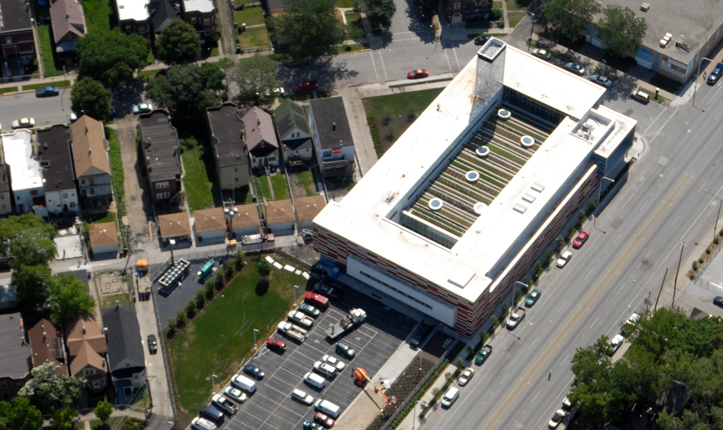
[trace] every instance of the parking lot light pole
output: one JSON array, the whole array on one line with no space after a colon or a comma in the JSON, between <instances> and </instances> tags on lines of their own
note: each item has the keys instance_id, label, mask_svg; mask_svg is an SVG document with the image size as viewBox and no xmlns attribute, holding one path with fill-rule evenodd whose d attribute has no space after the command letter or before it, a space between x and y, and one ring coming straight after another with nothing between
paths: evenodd
<instances>
[{"instance_id":1,"label":"parking lot light pole","mask_svg":"<svg viewBox=\"0 0 723 430\"><path fill-rule=\"evenodd\" d=\"M257 350L256 333L260 331L256 329L253 329L254 341L254 348L255 352Z\"/></svg>"},{"instance_id":2,"label":"parking lot light pole","mask_svg":"<svg viewBox=\"0 0 723 430\"><path fill-rule=\"evenodd\" d=\"M212 394L216 395L215 388L215 378L218 376L214 374L212 374Z\"/></svg>"},{"instance_id":3,"label":"parking lot light pole","mask_svg":"<svg viewBox=\"0 0 723 430\"><path fill-rule=\"evenodd\" d=\"M518 281L516 281L513 287L512 300L511 311L511 313L515 305L515 303L514 298L515 300L514 294L517 288L519 283L519 288L523 289L528 287L528 285L522 282Z\"/></svg>"},{"instance_id":4,"label":"parking lot light pole","mask_svg":"<svg viewBox=\"0 0 723 430\"><path fill-rule=\"evenodd\" d=\"M294 305L296 305L296 290L300 288L299 286L295 285L294 286Z\"/></svg>"}]
</instances>

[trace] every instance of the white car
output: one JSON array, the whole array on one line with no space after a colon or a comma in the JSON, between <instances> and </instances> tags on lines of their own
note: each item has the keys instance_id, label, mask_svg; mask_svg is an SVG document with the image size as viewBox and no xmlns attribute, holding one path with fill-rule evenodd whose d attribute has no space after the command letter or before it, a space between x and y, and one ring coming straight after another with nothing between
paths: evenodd
<instances>
[{"instance_id":1,"label":"white car","mask_svg":"<svg viewBox=\"0 0 723 430\"><path fill-rule=\"evenodd\" d=\"M153 111L153 107L151 104L143 103L145 104L140 104L133 107L132 110L133 114L137 114L148 113Z\"/></svg>"},{"instance_id":2,"label":"white car","mask_svg":"<svg viewBox=\"0 0 723 430\"><path fill-rule=\"evenodd\" d=\"M301 402L307 405L311 405L314 401L314 397L302 390L296 389L294 389L291 394L292 398Z\"/></svg>"},{"instance_id":3,"label":"white car","mask_svg":"<svg viewBox=\"0 0 723 430\"><path fill-rule=\"evenodd\" d=\"M548 427L552 429L556 429L563 420L567 414L564 410L560 409L558 409L548 423Z\"/></svg>"},{"instance_id":4,"label":"white car","mask_svg":"<svg viewBox=\"0 0 723 430\"><path fill-rule=\"evenodd\" d=\"M76 121L78 119L77 114L71 111L69 118L71 123Z\"/></svg>"},{"instance_id":5,"label":"white car","mask_svg":"<svg viewBox=\"0 0 723 430\"><path fill-rule=\"evenodd\" d=\"M448 390L444 395L442 399L441 403L443 407L448 408L456 401L459 396L459 391L458 389L453 387Z\"/></svg>"},{"instance_id":6,"label":"white car","mask_svg":"<svg viewBox=\"0 0 723 430\"><path fill-rule=\"evenodd\" d=\"M565 397L562 402L562 406L563 410L570 410L572 407L572 403L569 399L568 397Z\"/></svg>"},{"instance_id":7,"label":"white car","mask_svg":"<svg viewBox=\"0 0 723 430\"><path fill-rule=\"evenodd\" d=\"M231 386L227 386L223 391L224 394L234 400L240 403L242 403L247 399L247 395L238 389L234 388Z\"/></svg>"},{"instance_id":8,"label":"white car","mask_svg":"<svg viewBox=\"0 0 723 430\"><path fill-rule=\"evenodd\" d=\"M559 268L563 268L570 259L572 255L571 251L566 251L561 254L559 259L557 261L556 266Z\"/></svg>"},{"instance_id":9,"label":"white car","mask_svg":"<svg viewBox=\"0 0 723 430\"><path fill-rule=\"evenodd\" d=\"M336 368L330 364L318 361L313 364L313 369L317 372L321 374L330 378L334 377L336 373Z\"/></svg>"},{"instance_id":10,"label":"white car","mask_svg":"<svg viewBox=\"0 0 723 430\"><path fill-rule=\"evenodd\" d=\"M34 118L21 118L21 119L13 121L12 121L11 125L12 129L25 128L29 128L34 127L35 123L35 122Z\"/></svg>"},{"instance_id":11,"label":"white car","mask_svg":"<svg viewBox=\"0 0 723 430\"><path fill-rule=\"evenodd\" d=\"M604 76L600 75L591 75L590 80L601 86L608 87L612 86L613 82L608 78Z\"/></svg>"},{"instance_id":12,"label":"white car","mask_svg":"<svg viewBox=\"0 0 723 430\"><path fill-rule=\"evenodd\" d=\"M329 364L334 367L340 372L341 372L345 369L346 365L340 360L336 358L329 355L325 355L322 357L322 361Z\"/></svg>"},{"instance_id":13,"label":"white car","mask_svg":"<svg viewBox=\"0 0 723 430\"><path fill-rule=\"evenodd\" d=\"M623 342L624 341L624 337L622 335L618 334L613 337L613 338L610 342L610 344L613 350L613 352L617 351Z\"/></svg>"},{"instance_id":14,"label":"white car","mask_svg":"<svg viewBox=\"0 0 723 430\"><path fill-rule=\"evenodd\" d=\"M474 374L474 369L472 368L468 368L463 371L463 372L458 379L458 382L460 386L465 386L473 376Z\"/></svg>"}]
</instances>

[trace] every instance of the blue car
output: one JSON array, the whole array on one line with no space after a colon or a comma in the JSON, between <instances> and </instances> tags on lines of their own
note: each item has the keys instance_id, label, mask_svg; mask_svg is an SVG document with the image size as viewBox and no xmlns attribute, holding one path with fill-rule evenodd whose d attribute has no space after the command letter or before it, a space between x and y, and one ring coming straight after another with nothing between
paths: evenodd
<instances>
[{"instance_id":1,"label":"blue car","mask_svg":"<svg viewBox=\"0 0 723 430\"><path fill-rule=\"evenodd\" d=\"M46 97L55 96L59 95L59 88L57 87L48 86L48 87L43 88L36 90L36 97Z\"/></svg>"},{"instance_id":2,"label":"blue car","mask_svg":"<svg viewBox=\"0 0 723 430\"><path fill-rule=\"evenodd\" d=\"M263 378L265 374L259 367L252 364L248 364L243 367L244 372L255 377L255 378L259 380Z\"/></svg>"}]
</instances>

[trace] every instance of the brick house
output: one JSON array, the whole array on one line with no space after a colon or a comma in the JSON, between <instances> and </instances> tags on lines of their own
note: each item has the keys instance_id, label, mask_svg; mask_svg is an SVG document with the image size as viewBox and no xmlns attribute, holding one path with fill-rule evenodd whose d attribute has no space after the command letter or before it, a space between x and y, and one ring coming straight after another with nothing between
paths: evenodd
<instances>
[{"instance_id":1,"label":"brick house","mask_svg":"<svg viewBox=\"0 0 723 430\"><path fill-rule=\"evenodd\" d=\"M33 34L32 24L28 4L22 0L0 0L0 47L3 61L9 63L18 62L23 65L27 65L32 63L36 56L36 52Z\"/></svg>"},{"instance_id":2,"label":"brick house","mask_svg":"<svg viewBox=\"0 0 723 430\"><path fill-rule=\"evenodd\" d=\"M492 0L442 0L442 6L447 24L454 26L461 26L469 20L480 20L492 11L493 4Z\"/></svg>"}]
</instances>

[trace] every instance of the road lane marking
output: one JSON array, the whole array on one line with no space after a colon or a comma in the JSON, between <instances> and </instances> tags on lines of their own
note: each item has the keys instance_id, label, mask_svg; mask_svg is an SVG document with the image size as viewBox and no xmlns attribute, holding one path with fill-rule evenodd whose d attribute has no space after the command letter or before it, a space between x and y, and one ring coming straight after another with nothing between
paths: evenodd
<instances>
[{"instance_id":1,"label":"road lane marking","mask_svg":"<svg viewBox=\"0 0 723 430\"><path fill-rule=\"evenodd\" d=\"M565 357L560 363L560 367L566 364L567 364L567 360L570 354L568 353Z\"/></svg>"},{"instance_id":2,"label":"road lane marking","mask_svg":"<svg viewBox=\"0 0 723 430\"><path fill-rule=\"evenodd\" d=\"M661 111L661 112L654 120L645 131L644 133L645 135L652 126L659 118L668 108L667 105L663 111Z\"/></svg>"},{"instance_id":3,"label":"road lane marking","mask_svg":"<svg viewBox=\"0 0 723 430\"><path fill-rule=\"evenodd\" d=\"M670 117L657 132L654 137L650 140L650 144L652 144L662 130L675 115L678 112L676 111L680 108L676 108L676 109Z\"/></svg>"},{"instance_id":4,"label":"road lane marking","mask_svg":"<svg viewBox=\"0 0 723 430\"><path fill-rule=\"evenodd\" d=\"M373 57L373 52L375 51L369 51L370 53L370 57L372 61L377 81L381 80L379 78L379 76L376 67Z\"/></svg>"},{"instance_id":5,"label":"road lane marking","mask_svg":"<svg viewBox=\"0 0 723 430\"><path fill-rule=\"evenodd\" d=\"M445 52L445 57L447 61L450 72L453 72L450 61L449 60L447 53L447 52L448 51L443 49L444 54Z\"/></svg>"},{"instance_id":6,"label":"road lane marking","mask_svg":"<svg viewBox=\"0 0 723 430\"><path fill-rule=\"evenodd\" d=\"M534 344L538 339L538 337L535 337L535 338L528 348L527 350L529 350Z\"/></svg>"},{"instance_id":7,"label":"road lane marking","mask_svg":"<svg viewBox=\"0 0 723 430\"><path fill-rule=\"evenodd\" d=\"M453 46L452 49L453 53L454 53L458 68L458 71L462 70L461 69L458 58L456 52L456 50Z\"/></svg>"},{"instance_id":8,"label":"road lane marking","mask_svg":"<svg viewBox=\"0 0 723 430\"><path fill-rule=\"evenodd\" d=\"M542 391L537 391L539 392L535 395L530 403L531 404L533 404L535 400L539 395L541 392Z\"/></svg>"},{"instance_id":9,"label":"road lane marking","mask_svg":"<svg viewBox=\"0 0 723 430\"><path fill-rule=\"evenodd\" d=\"M376 52L379 52L380 58L381 63L384 71L385 77L387 81L389 80L388 78L386 69L384 63L381 50Z\"/></svg>"},{"instance_id":10,"label":"road lane marking","mask_svg":"<svg viewBox=\"0 0 723 430\"><path fill-rule=\"evenodd\" d=\"M559 313L563 310L565 309L565 304L566 306L567 301L565 301L560 308L561 309L557 312Z\"/></svg>"},{"instance_id":11,"label":"road lane marking","mask_svg":"<svg viewBox=\"0 0 723 430\"><path fill-rule=\"evenodd\" d=\"M591 268L591 269L585 277L584 280L586 280L590 275L595 268Z\"/></svg>"},{"instance_id":12,"label":"road lane marking","mask_svg":"<svg viewBox=\"0 0 723 430\"><path fill-rule=\"evenodd\" d=\"M590 328L593 328L597 323L599 319L600 318L596 318L594 322L591 324Z\"/></svg>"},{"instance_id":13,"label":"road lane marking","mask_svg":"<svg viewBox=\"0 0 723 430\"><path fill-rule=\"evenodd\" d=\"M499 422L526 387L545 365L552 355L599 297L634 252L676 200L680 194L689 184L694 175L689 172L680 180L654 213L598 283L571 317L512 390L483 427L482 430L493 429ZM528 383L523 383L526 379Z\"/></svg>"},{"instance_id":14,"label":"road lane marking","mask_svg":"<svg viewBox=\"0 0 723 430\"><path fill-rule=\"evenodd\" d=\"M681 216L676 217L675 220L670 224L671 228L675 223L680 217Z\"/></svg>"}]
</instances>

